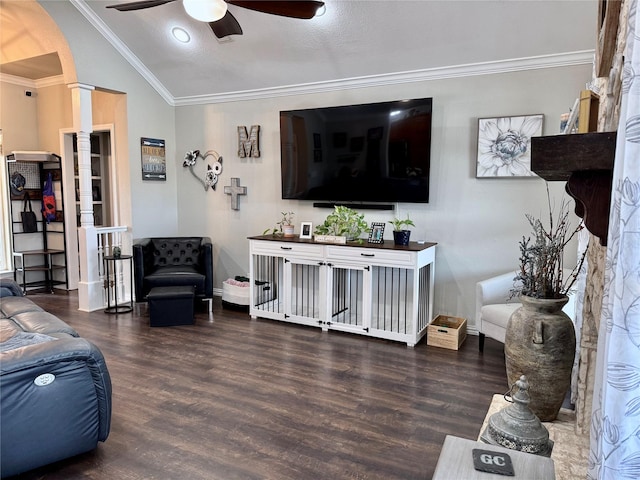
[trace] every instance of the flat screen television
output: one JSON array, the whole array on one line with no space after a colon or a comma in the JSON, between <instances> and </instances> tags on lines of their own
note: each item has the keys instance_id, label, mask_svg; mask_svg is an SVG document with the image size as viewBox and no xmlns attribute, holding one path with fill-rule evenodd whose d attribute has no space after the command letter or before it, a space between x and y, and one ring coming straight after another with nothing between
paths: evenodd
<instances>
[{"instance_id":1,"label":"flat screen television","mask_svg":"<svg viewBox=\"0 0 640 480\"><path fill-rule=\"evenodd\" d=\"M429 199L429 180L432 113L432 98L417 99L356 105L284 111L280 112L282 198L334 202L388 202L426 203Z\"/></svg>"}]
</instances>

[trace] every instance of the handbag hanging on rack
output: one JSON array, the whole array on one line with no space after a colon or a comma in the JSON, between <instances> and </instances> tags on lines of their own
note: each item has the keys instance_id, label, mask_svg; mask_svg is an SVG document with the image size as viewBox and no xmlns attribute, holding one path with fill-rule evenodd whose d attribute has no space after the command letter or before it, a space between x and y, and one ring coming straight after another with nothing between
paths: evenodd
<instances>
[{"instance_id":1,"label":"handbag hanging on rack","mask_svg":"<svg viewBox=\"0 0 640 480\"><path fill-rule=\"evenodd\" d=\"M47 224L55 220L56 216L56 204L54 192L53 187L52 174L50 171L44 184L42 192L43 196L42 201L42 211L43 219L46 220Z\"/></svg>"},{"instance_id":2,"label":"handbag hanging on rack","mask_svg":"<svg viewBox=\"0 0 640 480\"><path fill-rule=\"evenodd\" d=\"M31 200L28 192L25 192L24 197L24 201L23 210L21 213L23 232L26 233L30 233L37 232L37 221L36 216L32 209Z\"/></svg>"}]
</instances>

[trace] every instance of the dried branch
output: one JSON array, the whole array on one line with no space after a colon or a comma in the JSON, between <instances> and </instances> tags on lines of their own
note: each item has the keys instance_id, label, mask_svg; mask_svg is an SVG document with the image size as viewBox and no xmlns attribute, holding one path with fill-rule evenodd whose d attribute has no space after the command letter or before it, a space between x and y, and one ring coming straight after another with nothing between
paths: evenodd
<instances>
[{"instance_id":1,"label":"dried branch","mask_svg":"<svg viewBox=\"0 0 640 480\"><path fill-rule=\"evenodd\" d=\"M524 237L519 243L520 253L520 268L514 280L521 282L521 286L512 290L512 296L522 294L538 298L559 298L565 296L575 281L575 274L572 281L565 287L563 279L563 262L564 248L582 228L582 224L572 230L568 220L569 214L568 203L563 202L555 224L551 204L551 199L547 184L547 193L549 212L549 226L548 231L541 221L528 214L525 215L531 226L533 234L533 239ZM582 266L584 259L584 255L578 267Z\"/></svg>"}]
</instances>

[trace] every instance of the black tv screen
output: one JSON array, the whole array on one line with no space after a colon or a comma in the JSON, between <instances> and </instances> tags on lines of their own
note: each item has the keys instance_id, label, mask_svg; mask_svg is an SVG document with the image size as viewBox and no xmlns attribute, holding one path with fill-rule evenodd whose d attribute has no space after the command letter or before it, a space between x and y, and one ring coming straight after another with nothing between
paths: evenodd
<instances>
[{"instance_id":1,"label":"black tv screen","mask_svg":"<svg viewBox=\"0 0 640 480\"><path fill-rule=\"evenodd\" d=\"M286 111L280 111L282 199L317 200L335 202L428 202L432 113L432 98Z\"/></svg>"}]
</instances>

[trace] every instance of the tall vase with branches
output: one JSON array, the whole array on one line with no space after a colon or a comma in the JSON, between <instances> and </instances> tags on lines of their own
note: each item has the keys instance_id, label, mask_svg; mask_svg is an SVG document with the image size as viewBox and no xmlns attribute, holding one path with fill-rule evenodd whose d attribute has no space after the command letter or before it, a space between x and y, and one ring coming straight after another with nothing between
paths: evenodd
<instances>
[{"instance_id":1,"label":"tall vase with branches","mask_svg":"<svg viewBox=\"0 0 640 480\"><path fill-rule=\"evenodd\" d=\"M526 375L530 383L531 409L542 421L551 421L556 418L571 383L571 374L576 346L575 333L572 320L562 309L569 301L568 295L584 260L584 255L569 276L565 279L564 256L566 248L583 226L572 228L569 221L569 208L566 202L562 203L558 216L554 218L549 191L547 185L547 197L549 208L548 227L540 219L526 215L532 230L533 236L523 238L519 243L520 253L520 265L515 278L517 287L512 290L512 295L518 295L523 305L512 314L507 325L505 344L505 362L509 384L514 384L522 375Z\"/></svg>"}]
</instances>

